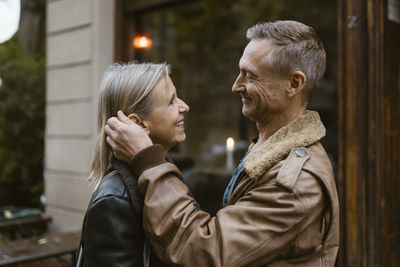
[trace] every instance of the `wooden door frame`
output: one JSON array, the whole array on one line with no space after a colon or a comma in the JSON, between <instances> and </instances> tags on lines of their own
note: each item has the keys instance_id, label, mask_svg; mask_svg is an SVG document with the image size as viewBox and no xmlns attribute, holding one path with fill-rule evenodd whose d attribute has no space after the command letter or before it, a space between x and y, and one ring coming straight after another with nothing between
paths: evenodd
<instances>
[{"instance_id":1,"label":"wooden door frame","mask_svg":"<svg viewBox=\"0 0 400 267\"><path fill-rule=\"evenodd\" d=\"M382 240L380 236L380 190L382 143L383 132L382 121L382 98L383 54L384 1L375 0L371 1L361 0L339 0L338 19L338 75L339 147L339 189L341 213L341 236L340 251L338 261L338 266L378 266L380 261Z\"/></svg>"}]
</instances>

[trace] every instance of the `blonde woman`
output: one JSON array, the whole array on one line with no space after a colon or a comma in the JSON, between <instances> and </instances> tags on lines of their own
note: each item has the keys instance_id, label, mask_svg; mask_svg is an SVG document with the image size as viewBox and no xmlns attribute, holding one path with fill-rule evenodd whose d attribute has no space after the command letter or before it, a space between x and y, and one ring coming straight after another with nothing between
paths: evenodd
<instances>
[{"instance_id":1,"label":"blonde woman","mask_svg":"<svg viewBox=\"0 0 400 267\"><path fill-rule=\"evenodd\" d=\"M88 207L83 224L81 246L77 266L163 266L146 241L146 237L142 225L142 212L143 200L137 189L137 177L130 170L126 164L114 158L112 151L106 141L105 127L109 118L117 115L117 111L122 111L129 118L141 126L149 136L153 143L160 145L164 151L163 156L165 158L169 149L186 138L184 127L184 115L190 108L177 97L176 90L169 76L170 72L169 66L165 64L134 63L115 64L106 69L100 88L98 102L98 124L99 134L92 163L92 171L88 179L99 184L94 193Z\"/></svg>"}]
</instances>

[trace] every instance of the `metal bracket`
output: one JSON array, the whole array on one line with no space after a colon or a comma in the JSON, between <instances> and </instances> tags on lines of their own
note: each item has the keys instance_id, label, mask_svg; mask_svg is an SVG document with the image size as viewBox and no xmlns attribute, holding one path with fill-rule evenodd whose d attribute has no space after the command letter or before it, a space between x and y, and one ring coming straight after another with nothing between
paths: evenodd
<instances>
[{"instance_id":1,"label":"metal bracket","mask_svg":"<svg viewBox=\"0 0 400 267\"><path fill-rule=\"evenodd\" d=\"M347 27L350 29L354 29L358 28L358 17L354 15L348 17L348 22Z\"/></svg>"}]
</instances>

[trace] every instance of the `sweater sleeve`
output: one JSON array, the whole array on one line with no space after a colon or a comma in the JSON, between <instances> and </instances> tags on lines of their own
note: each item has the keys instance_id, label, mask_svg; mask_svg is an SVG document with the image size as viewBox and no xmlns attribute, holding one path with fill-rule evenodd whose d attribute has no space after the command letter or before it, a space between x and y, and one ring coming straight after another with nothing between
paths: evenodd
<instances>
[{"instance_id":1,"label":"sweater sleeve","mask_svg":"<svg viewBox=\"0 0 400 267\"><path fill-rule=\"evenodd\" d=\"M146 148L141 151L134 157L132 159L129 163L131 169L138 177L146 170L166 162L166 161L163 155L163 149L161 145L157 144L156 144Z\"/></svg>"}]
</instances>

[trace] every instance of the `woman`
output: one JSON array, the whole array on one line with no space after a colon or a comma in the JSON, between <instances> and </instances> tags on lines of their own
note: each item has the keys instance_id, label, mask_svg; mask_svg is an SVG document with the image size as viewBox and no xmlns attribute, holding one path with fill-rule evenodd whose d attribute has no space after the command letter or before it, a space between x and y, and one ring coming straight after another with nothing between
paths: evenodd
<instances>
[{"instance_id":1,"label":"woman","mask_svg":"<svg viewBox=\"0 0 400 267\"><path fill-rule=\"evenodd\" d=\"M97 182L98 186L92 197L84 219L81 244L77 266L164 266L151 251L151 249L147 242L142 225L142 210L143 200L136 188L137 184L137 178L124 163L113 158L111 149L107 144L104 128L109 118L116 115L119 110L123 111L131 119L142 126L153 142L162 145L165 157L169 149L186 138L184 130L184 113L188 111L189 107L177 97L176 90L169 76L170 72L169 66L165 64L147 64L130 63L126 64L114 64L106 70L100 87L98 105L98 126L100 133L96 145L94 157L92 163L92 171L88 180ZM126 183L129 177L135 182Z\"/></svg>"}]
</instances>

